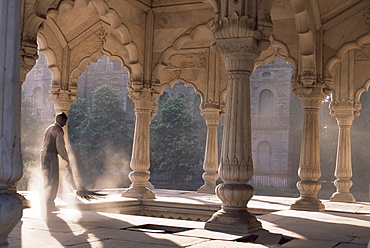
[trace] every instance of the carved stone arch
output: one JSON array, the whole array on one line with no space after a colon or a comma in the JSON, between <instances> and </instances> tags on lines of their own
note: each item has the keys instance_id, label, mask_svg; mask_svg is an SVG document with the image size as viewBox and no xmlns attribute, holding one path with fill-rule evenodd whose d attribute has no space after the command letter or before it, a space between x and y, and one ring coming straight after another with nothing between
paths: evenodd
<instances>
[{"instance_id":1,"label":"carved stone arch","mask_svg":"<svg viewBox=\"0 0 370 248\"><path fill-rule=\"evenodd\" d=\"M50 71L52 75L52 84L57 83L59 83L61 80L61 72L57 65L57 59L55 54L54 51L49 48L45 37L41 34L39 33L37 36L38 43L39 47L39 51L45 53L46 56L48 61L48 68Z\"/></svg>"},{"instance_id":2,"label":"carved stone arch","mask_svg":"<svg viewBox=\"0 0 370 248\"><path fill-rule=\"evenodd\" d=\"M185 34L176 39L172 46L167 48L162 54L159 62L155 67L153 71L153 77L155 81L159 81L161 84L161 95L166 87L171 87L180 80L187 85L194 87L196 89L196 93L200 95L203 101L206 101L204 82L208 76L205 73L209 73L208 68L210 53L213 53L210 48L214 41L213 37L210 31L211 21L207 23L196 27L191 30L190 33ZM203 79L199 77L190 79L186 75L188 71L200 71L204 71ZM191 46L190 43L202 39L202 47ZM177 57L179 61L183 60L183 63L175 64L172 60Z\"/></svg>"},{"instance_id":3,"label":"carved stone arch","mask_svg":"<svg viewBox=\"0 0 370 248\"><path fill-rule=\"evenodd\" d=\"M197 85L192 82L190 82L180 77L180 74L178 77L166 83L161 85L159 91L159 95L158 97L163 94L166 89L170 87L173 88L173 87L176 83L181 82L187 87L192 87L195 89L195 93L199 95L201 97L201 101L203 101L204 97L202 92L198 90Z\"/></svg>"},{"instance_id":4,"label":"carved stone arch","mask_svg":"<svg viewBox=\"0 0 370 248\"><path fill-rule=\"evenodd\" d=\"M96 63L100 57L101 58L104 54L110 57L111 61L120 61L125 69L128 69L129 74L130 72L129 68L127 68L124 62L124 59L117 55L114 55L108 52L101 49L96 51L92 54L91 55L86 57L79 61L78 66L72 70L70 74L70 78L71 82L75 82L77 83L79 77L85 70L87 66L91 63Z\"/></svg>"},{"instance_id":5,"label":"carved stone arch","mask_svg":"<svg viewBox=\"0 0 370 248\"><path fill-rule=\"evenodd\" d=\"M259 57L255 60L255 65L254 69L255 69L260 65L266 65L271 61L279 57L290 64L292 64L294 69L295 75L297 71L297 63L296 59L292 57L287 46L280 42L275 40L273 40L271 44L270 48L262 52Z\"/></svg>"},{"instance_id":6,"label":"carved stone arch","mask_svg":"<svg viewBox=\"0 0 370 248\"><path fill-rule=\"evenodd\" d=\"M131 34L128 28L122 23L118 14L115 10L110 8L106 1L102 0L91 0L91 2L97 11L101 19L107 23L109 23L114 30L116 30L119 35L119 39L121 43L127 51L128 55L128 61L125 61L125 65L130 68L131 77L137 78L143 78L143 70L142 66L139 61L139 50L136 44L132 40Z\"/></svg>"},{"instance_id":7,"label":"carved stone arch","mask_svg":"<svg viewBox=\"0 0 370 248\"><path fill-rule=\"evenodd\" d=\"M306 1L293 0L295 1L290 1L295 20L297 32L299 39L299 48L300 50L298 67L297 69L298 75L304 75L311 76L316 75L318 69L316 65L316 45L315 38L316 31L314 30L315 24L313 19L312 21L312 15L306 7Z\"/></svg>"},{"instance_id":8,"label":"carved stone arch","mask_svg":"<svg viewBox=\"0 0 370 248\"><path fill-rule=\"evenodd\" d=\"M370 47L370 34L367 34L361 37L360 37L355 41L345 44L339 48L335 56L331 58L325 66L327 73L331 79L335 65L342 62L348 53L352 51L360 51L361 47L366 44ZM349 97L353 97L353 106L355 110L356 115L359 115L362 107L360 100L362 93L369 90L370 84L370 80L364 80L361 86L354 89L354 95ZM331 112L335 106L334 101L343 99L334 99L330 106ZM336 84L334 84L333 95L334 96L336 95L336 90L335 88ZM356 87L353 84L352 87Z\"/></svg>"},{"instance_id":9,"label":"carved stone arch","mask_svg":"<svg viewBox=\"0 0 370 248\"><path fill-rule=\"evenodd\" d=\"M339 48L335 56L330 59L326 65L327 70L330 72L335 64L341 61L345 53L352 49L360 49L360 48L363 44L370 43L370 33L358 38L356 41L344 44L344 45Z\"/></svg>"}]
</instances>

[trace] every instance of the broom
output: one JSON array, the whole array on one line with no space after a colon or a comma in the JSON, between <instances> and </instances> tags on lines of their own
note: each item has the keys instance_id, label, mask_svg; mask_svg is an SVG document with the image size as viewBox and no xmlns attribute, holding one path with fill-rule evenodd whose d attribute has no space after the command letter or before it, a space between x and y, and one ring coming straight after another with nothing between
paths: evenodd
<instances>
[{"instance_id":1,"label":"broom","mask_svg":"<svg viewBox=\"0 0 370 248\"><path fill-rule=\"evenodd\" d=\"M91 190L87 189L83 186L79 186L79 187L76 191L76 196L82 199L88 200L89 201L93 199L96 199L107 196L107 194L102 193L98 193L98 190ZM73 188L77 188L74 181L75 181L73 175L71 167L68 162L68 165L67 163L66 167L68 171L66 178L69 183Z\"/></svg>"}]
</instances>

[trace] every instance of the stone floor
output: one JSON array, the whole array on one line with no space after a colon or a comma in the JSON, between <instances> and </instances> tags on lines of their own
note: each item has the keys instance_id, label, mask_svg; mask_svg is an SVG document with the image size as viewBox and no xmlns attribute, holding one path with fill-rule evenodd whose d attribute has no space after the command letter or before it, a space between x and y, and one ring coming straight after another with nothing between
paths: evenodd
<instances>
[{"instance_id":1,"label":"stone floor","mask_svg":"<svg viewBox=\"0 0 370 248\"><path fill-rule=\"evenodd\" d=\"M41 216L38 205L38 192L23 192L26 198L31 201L32 207L25 210L21 221L9 236L9 248L68 247L84 247L135 248L148 247L152 248L167 247L215 248L228 247L276 247L299 248L366 248L370 238L370 202L346 203L335 203L323 201L326 207L326 212L310 212L289 210L289 206L296 199L284 197L254 196L247 206L254 210L260 209L263 214L257 216L265 230L260 231L246 237L204 230L204 222L128 215L98 211L81 211L69 207L73 205L59 198L57 203L61 210L53 213L46 222ZM187 204L221 205L216 196L209 194L199 194L195 192L168 190L154 190L157 198L149 201L158 201ZM121 190L110 190L107 197L89 202L79 200L70 195L69 199L83 205L92 205L104 202L129 201L134 199L120 197Z\"/></svg>"}]
</instances>

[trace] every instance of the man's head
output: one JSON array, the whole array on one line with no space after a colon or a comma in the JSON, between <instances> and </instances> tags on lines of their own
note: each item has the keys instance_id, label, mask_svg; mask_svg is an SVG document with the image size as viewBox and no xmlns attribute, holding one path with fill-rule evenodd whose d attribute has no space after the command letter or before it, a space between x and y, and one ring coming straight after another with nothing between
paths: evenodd
<instances>
[{"instance_id":1,"label":"man's head","mask_svg":"<svg viewBox=\"0 0 370 248\"><path fill-rule=\"evenodd\" d=\"M55 118L56 122L62 126L62 127L66 125L68 119L67 115L63 112L59 113L58 113Z\"/></svg>"}]
</instances>

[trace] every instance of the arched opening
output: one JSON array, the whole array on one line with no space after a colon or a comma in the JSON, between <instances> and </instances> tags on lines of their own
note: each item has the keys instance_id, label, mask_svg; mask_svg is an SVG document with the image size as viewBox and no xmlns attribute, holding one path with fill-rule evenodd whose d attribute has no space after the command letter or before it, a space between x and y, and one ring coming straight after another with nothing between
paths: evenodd
<instances>
[{"instance_id":1,"label":"arched opening","mask_svg":"<svg viewBox=\"0 0 370 248\"><path fill-rule=\"evenodd\" d=\"M104 55L98 59L96 63L91 63L81 75L78 80L77 84L79 89L77 100L72 105L69 114L69 135L76 163L83 178L83 185L103 188L112 187L128 187L130 182L127 176L130 170L129 165L131 153L133 133L133 124L134 110L132 101L128 97L128 92L127 85L129 81L129 76L127 71L121 69L122 65L120 61L112 62L109 56Z\"/></svg>"},{"instance_id":2,"label":"arched opening","mask_svg":"<svg viewBox=\"0 0 370 248\"><path fill-rule=\"evenodd\" d=\"M273 100L274 96L272 92L270 90L266 89L265 89L261 91L259 95L259 106L258 110L259 110L258 114L260 118L266 118L273 117Z\"/></svg>"},{"instance_id":3,"label":"arched opening","mask_svg":"<svg viewBox=\"0 0 370 248\"><path fill-rule=\"evenodd\" d=\"M201 100L199 95L195 93L194 87L186 87L183 82L177 82L173 87L165 89L163 93L157 100L158 108L156 117L152 120L150 132L151 158L151 182L157 188L192 190L196 190L202 183L202 168L204 153L206 128L204 119L200 114L199 105Z\"/></svg>"}]
</instances>

